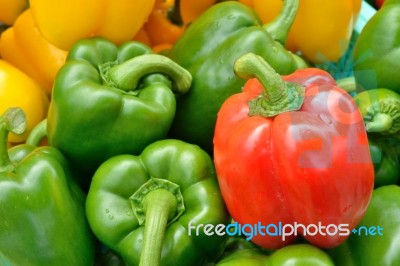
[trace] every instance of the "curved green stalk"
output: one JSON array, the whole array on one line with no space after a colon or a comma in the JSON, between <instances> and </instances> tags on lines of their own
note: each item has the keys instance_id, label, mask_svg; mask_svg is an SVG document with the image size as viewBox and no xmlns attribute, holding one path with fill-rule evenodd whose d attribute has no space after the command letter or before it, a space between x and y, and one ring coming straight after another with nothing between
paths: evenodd
<instances>
[{"instance_id":1,"label":"curved green stalk","mask_svg":"<svg viewBox=\"0 0 400 266\"><path fill-rule=\"evenodd\" d=\"M26 129L26 119L25 114L21 108L8 108L5 112L0 118L0 143L1 141L0 150L0 173L9 172L14 170L14 166L10 160L8 153L7 144L9 131L15 134L22 134Z\"/></svg>"},{"instance_id":2,"label":"curved green stalk","mask_svg":"<svg viewBox=\"0 0 400 266\"><path fill-rule=\"evenodd\" d=\"M47 119L45 119L40 122L32 129L25 142L27 144L35 146L39 146L41 141L45 138L47 137Z\"/></svg>"},{"instance_id":3,"label":"curved green stalk","mask_svg":"<svg viewBox=\"0 0 400 266\"><path fill-rule=\"evenodd\" d=\"M271 117L284 112L298 110L300 109L304 101L304 87L298 84L285 82L279 74L261 57L251 53L249 53L242 56L235 61L234 68L235 74L240 77L245 79L256 78L263 85L263 92L256 98L249 102L249 115L260 115L266 117Z\"/></svg>"},{"instance_id":4,"label":"curved green stalk","mask_svg":"<svg viewBox=\"0 0 400 266\"><path fill-rule=\"evenodd\" d=\"M156 266L160 265L164 236L168 224L176 220L184 211L183 198L178 185L164 179L151 178L148 182L143 185L131 198L132 207L140 225L144 223L144 234L140 262L139 266Z\"/></svg>"},{"instance_id":5,"label":"curved green stalk","mask_svg":"<svg viewBox=\"0 0 400 266\"><path fill-rule=\"evenodd\" d=\"M281 44L285 44L289 31L293 24L296 17L299 5L299 0L283 0L283 4L282 9L277 17L272 21L263 27L272 35L273 39L281 43Z\"/></svg>"},{"instance_id":6,"label":"curved green stalk","mask_svg":"<svg viewBox=\"0 0 400 266\"><path fill-rule=\"evenodd\" d=\"M173 90L177 93L185 93L190 89L192 78L190 72L183 68L168 57L156 54L146 54L135 57L120 64L108 63L99 66L102 77L105 83L116 88L126 91L132 91L137 89L140 79L149 74L160 73L167 75L173 82Z\"/></svg>"}]
</instances>

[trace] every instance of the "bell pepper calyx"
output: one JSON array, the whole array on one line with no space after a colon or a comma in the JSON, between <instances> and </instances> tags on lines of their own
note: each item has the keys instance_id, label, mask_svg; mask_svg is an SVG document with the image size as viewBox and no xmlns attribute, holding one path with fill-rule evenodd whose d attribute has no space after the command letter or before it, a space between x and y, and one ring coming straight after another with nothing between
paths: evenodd
<instances>
[{"instance_id":1,"label":"bell pepper calyx","mask_svg":"<svg viewBox=\"0 0 400 266\"><path fill-rule=\"evenodd\" d=\"M236 75L245 79L255 78L262 84L263 92L257 97L249 101L249 115L252 116L260 115L266 117L272 117L285 112L299 110L304 102L305 87L301 85L293 83L285 82L279 74L261 57L252 53L247 53L236 60L234 64L234 70Z\"/></svg>"},{"instance_id":2,"label":"bell pepper calyx","mask_svg":"<svg viewBox=\"0 0 400 266\"><path fill-rule=\"evenodd\" d=\"M264 29L271 34L274 40L280 42L281 44L285 44L287 38L290 30L295 20L299 5L299 0L284 0L281 12L279 14L275 19L268 23L264 25Z\"/></svg>"},{"instance_id":3,"label":"bell pepper calyx","mask_svg":"<svg viewBox=\"0 0 400 266\"><path fill-rule=\"evenodd\" d=\"M26 117L24 112L21 108L15 107L14 108L10 108L6 110L4 114L0 118L0 141L2 144L0 150L0 173L11 172L13 171L15 167L11 161L8 154L7 145L8 136L9 132L16 134L22 134L26 129Z\"/></svg>"},{"instance_id":4,"label":"bell pepper calyx","mask_svg":"<svg viewBox=\"0 0 400 266\"><path fill-rule=\"evenodd\" d=\"M386 134L396 134L400 129L400 95L393 91L386 89L371 89L373 90L368 90L358 93L354 98L357 105L360 108L365 126L367 132L372 132Z\"/></svg>"},{"instance_id":5,"label":"bell pepper calyx","mask_svg":"<svg viewBox=\"0 0 400 266\"><path fill-rule=\"evenodd\" d=\"M161 73L167 75L173 82L172 90L176 93L183 94L189 90L192 82L192 77L189 71L183 68L172 60L164 56L156 54L144 54L128 60L120 64L117 62L109 62L99 65L100 74L103 80L104 84L121 90L122 91L131 92L137 89L139 84L140 79L147 75L155 73Z\"/></svg>"},{"instance_id":6,"label":"bell pepper calyx","mask_svg":"<svg viewBox=\"0 0 400 266\"><path fill-rule=\"evenodd\" d=\"M140 225L144 224L144 237L141 254L140 265L146 265L151 266L159 265L162 250L164 234L168 225L176 220L182 215L185 210L184 202L179 185L165 179L151 178L144 184L130 197L131 205Z\"/></svg>"},{"instance_id":7,"label":"bell pepper calyx","mask_svg":"<svg viewBox=\"0 0 400 266\"><path fill-rule=\"evenodd\" d=\"M175 196L169 200L170 202L175 201L175 208L171 211L174 215L174 217L169 217L172 215L168 215L168 224L169 224L175 221L181 216L185 209L183 197L181 193L179 185L165 179L156 178L152 177L135 192L130 198L131 204L135 214L138 220L140 225L144 224L146 219L146 213L149 207L149 199L148 199L150 192L157 191L167 191L169 195ZM172 204L167 202L161 204Z\"/></svg>"},{"instance_id":8,"label":"bell pepper calyx","mask_svg":"<svg viewBox=\"0 0 400 266\"><path fill-rule=\"evenodd\" d=\"M378 103L372 105L366 115L363 117L366 129L369 132L386 132L390 134L398 132L400 129L400 108L399 101L394 101L388 98L389 99L383 99Z\"/></svg>"},{"instance_id":9,"label":"bell pepper calyx","mask_svg":"<svg viewBox=\"0 0 400 266\"><path fill-rule=\"evenodd\" d=\"M382 113L378 113L378 114L372 116L364 117L365 126L367 131L370 132L380 132L389 130L392 127L393 123L393 119L390 115Z\"/></svg>"}]
</instances>

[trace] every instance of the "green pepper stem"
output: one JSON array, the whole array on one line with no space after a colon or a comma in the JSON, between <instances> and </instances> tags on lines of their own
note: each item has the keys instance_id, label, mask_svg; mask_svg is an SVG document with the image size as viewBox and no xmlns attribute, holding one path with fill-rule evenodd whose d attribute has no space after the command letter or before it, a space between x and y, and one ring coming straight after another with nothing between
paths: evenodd
<instances>
[{"instance_id":1,"label":"green pepper stem","mask_svg":"<svg viewBox=\"0 0 400 266\"><path fill-rule=\"evenodd\" d=\"M31 145L35 146L39 146L41 141L45 138L47 137L47 119L45 119L40 122L32 129L27 138L25 143Z\"/></svg>"},{"instance_id":2,"label":"green pepper stem","mask_svg":"<svg viewBox=\"0 0 400 266\"><path fill-rule=\"evenodd\" d=\"M281 44L285 44L288 34L291 28L296 17L299 5L299 0L283 0L283 5L281 11L277 17L268 24L264 25L264 29L272 35L273 39L281 43Z\"/></svg>"},{"instance_id":3,"label":"green pepper stem","mask_svg":"<svg viewBox=\"0 0 400 266\"><path fill-rule=\"evenodd\" d=\"M348 93L356 93L359 89L355 79L354 76L349 76L351 77L347 77L339 79L336 80L337 87L338 87L344 90Z\"/></svg>"},{"instance_id":4,"label":"green pepper stem","mask_svg":"<svg viewBox=\"0 0 400 266\"><path fill-rule=\"evenodd\" d=\"M234 71L237 76L245 79L256 78L261 84L263 88L263 92L256 98L249 102L249 115L260 115L266 117L271 117L284 112L296 110L299 110L304 101L304 87L298 84L290 83L285 82L279 74L261 57L252 53L247 53L236 60L234 64Z\"/></svg>"},{"instance_id":5,"label":"green pepper stem","mask_svg":"<svg viewBox=\"0 0 400 266\"><path fill-rule=\"evenodd\" d=\"M156 266L160 265L164 236L168 224L174 222L185 210L183 202L183 198L178 185L164 179L152 178L130 197L133 210L138 220L140 225L144 223L144 235L140 261L139 266Z\"/></svg>"},{"instance_id":6,"label":"green pepper stem","mask_svg":"<svg viewBox=\"0 0 400 266\"><path fill-rule=\"evenodd\" d=\"M21 134L25 131L26 127L26 119L25 114L21 108L8 108L0 118L0 141L2 145L0 147L0 173L10 172L14 170L14 166L10 160L7 147L8 137L9 132L16 134Z\"/></svg>"},{"instance_id":7,"label":"green pepper stem","mask_svg":"<svg viewBox=\"0 0 400 266\"><path fill-rule=\"evenodd\" d=\"M190 89L192 78L191 73L166 56L155 54L144 54L146 55L141 55L128 60L120 64L116 64L112 66L100 66L100 69L104 82L109 85L125 91L130 91L135 90L138 86L140 79L149 74L159 73L167 75L173 82L173 91L181 94L185 93Z\"/></svg>"},{"instance_id":8,"label":"green pepper stem","mask_svg":"<svg viewBox=\"0 0 400 266\"><path fill-rule=\"evenodd\" d=\"M388 131L392 128L393 122L393 118L391 115L383 113L378 113L374 115L372 120L370 121L365 121L365 126L367 131L370 132L383 132Z\"/></svg>"},{"instance_id":9,"label":"green pepper stem","mask_svg":"<svg viewBox=\"0 0 400 266\"><path fill-rule=\"evenodd\" d=\"M169 218L170 217L175 214L177 203L175 196L170 192L164 189L152 190L147 195L145 201L146 215L146 219L144 233L144 238L143 242L140 262L139 266L153 266L160 265L160 262L164 236Z\"/></svg>"}]
</instances>

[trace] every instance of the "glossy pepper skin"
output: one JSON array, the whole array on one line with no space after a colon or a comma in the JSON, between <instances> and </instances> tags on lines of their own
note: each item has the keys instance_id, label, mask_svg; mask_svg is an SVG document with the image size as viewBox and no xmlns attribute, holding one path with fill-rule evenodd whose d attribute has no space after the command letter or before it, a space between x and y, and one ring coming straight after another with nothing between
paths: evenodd
<instances>
[{"instance_id":1,"label":"glossy pepper skin","mask_svg":"<svg viewBox=\"0 0 400 266\"><path fill-rule=\"evenodd\" d=\"M13 26L2 33L0 41L0 53L1 57L21 70L38 83L45 91L47 95L51 95L53 83L57 72L65 62L67 54L67 51L57 48L46 40L41 34L35 25L32 15L31 10L27 9L18 17Z\"/></svg>"},{"instance_id":2,"label":"glossy pepper skin","mask_svg":"<svg viewBox=\"0 0 400 266\"><path fill-rule=\"evenodd\" d=\"M0 0L0 25L3 24L10 26L13 25L18 16L26 9L27 9L29 5L29 1L27 0Z\"/></svg>"},{"instance_id":3,"label":"glossy pepper skin","mask_svg":"<svg viewBox=\"0 0 400 266\"><path fill-rule=\"evenodd\" d=\"M397 77L400 70L400 38L398 33L400 29L400 0L387 0L384 4L367 23L361 32L355 44L353 56L354 66L354 74L356 81L362 88L366 89L385 88L400 93L400 78Z\"/></svg>"},{"instance_id":4,"label":"glossy pepper skin","mask_svg":"<svg viewBox=\"0 0 400 266\"><path fill-rule=\"evenodd\" d=\"M7 152L6 143L8 131L20 134L25 128L25 117L21 108L9 108L0 119L0 188L1 192L0 197L0 229L2 233L0 237L0 265L79 265L83 266L92 265L94 258L94 239L86 219L84 210L85 196L83 192L72 179L67 161L59 151L52 147L34 147L27 144L19 145L12 148Z\"/></svg>"},{"instance_id":5,"label":"glossy pepper skin","mask_svg":"<svg viewBox=\"0 0 400 266\"><path fill-rule=\"evenodd\" d=\"M299 57L285 50L282 44L293 19L296 14L298 4L298 0L287 0L281 14L274 23L263 26L254 11L243 4L233 1L218 3L209 8L194 21L166 55L188 70L193 75L193 83L189 92L183 96L177 99L177 113L169 137L181 139L198 145L212 154L212 141L217 113L224 100L231 95L240 91L245 81L236 77L233 71L233 62L239 56L247 52L253 52L270 61L272 66L280 73L285 74L291 73L296 69L306 67L305 62Z\"/></svg>"},{"instance_id":6,"label":"glossy pepper skin","mask_svg":"<svg viewBox=\"0 0 400 266\"><path fill-rule=\"evenodd\" d=\"M205 0L201 1L191 0L175 0L176 4L180 5L179 6L180 14L182 21L184 25L188 25L194 21L199 16L210 7L220 1L216 0Z\"/></svg>"},{"instance_id":7,"label":"glossy pepper skin","mask_svg":"<svg viewBox=\"0 0 400 266\"><path fill-rule=\"evenodd\" d=\"M266 255L257 249L244 249L234 252L217 263L216 266L239 266L243 265L250 266L288 266L292 265L323 266L334 266L333 261L327 253L320 249L312 245L306 244L296 244L294 245L286 246L274 252L270 255Z\"/></svg>"},{"instance_id":8,"label":"glossy pepper skin","mask_svg":"<svg viewBox=\"0 0 400 266\"><path fill-rule=\"evenodd\" d=\"M349 44L353 28L361 7L361 0L342 0L332 1L306 0L300 0L299 9L293 24L289 32L286 44L286 48L294 52L299 52L309 61L313 63L320 63L328 61L337 61L346 51ZM239 0L253 7L260 17L264 24L271 21L278 15L282 5L282 0Z\"/></svg>"},{"instance_id":9,"label":"glossy pepper skin","mask_svg":"<svg viewBox=\"0 0 400 266\"><path fill-rule=\"evenodd\" d=\"M400 220L400 187L397 185L386 185L378 188L374 190L371 201L363 218L357 227L358 230L351 235L343 244L329 252L337 265L350 266L356 266L361 265L365 266L386 265L400 265L400 253L396 251L398 250L397 242L400 236L399 226Z\"/></svg>"},{"instance_id":10,"label":"glossy pepper skin","mask_svg":"<svg viewBox=\"0 0 400 266\"><path fill-rule=\"evenodd\" d=\"M139 156L129 155L122 155L111 158L102 164L95 173L91 184L86 203L87 218L94 233L104 244L112 249L124 260L127 265L141 265L145 266L162 265L203 265L214 260L222 251L226 237L214 234L207 236L201 231L198 236L195 229L188 229L189 222L194 226L201 224L229 224L230 218L220 193L213 163L209 155L197 146L177 140L166 139L152 143Z\"/></svg>"},{"instance_id":11,"label":"glossy pepper skin","mask_svg":"<svg viewBox=\"0 0 400 266\"><path fill-rule=\"evenodd\" d=\"M355 227L364 214L370 199L374 183L374 170L369 150L367 136L359 110L350 96L343 90L332 84L332 79L326 79L329 74L325 72L325 80L309 74L305 68L301 74L292 74L282 78L261 58L253 54L247 54L237 60L234 67L238 76L250 79L243 88L243 92L232 96L225 101L218 114L214 140L214 160L222 193L232 218L240 224L256 224L260 222L265 225L271 224L291 224L298 223L307 226L311 224L326 226L330 224L347 224L349 230L340 234L322 234L308 235L300 229L299 233L309 242L320 247L334 247L345 241L351 229ZM252 238L253 242L265 248L279 248L293 242L296 236L292 234L286 237L267 235L263 237L259 234Z\"/></svg>"},{"instance_id":12,"label":"glossy pepper skin","mask_svg":"<svg viewBox=\"0 0 400 266\"><path fill-rule=\"evenodd\" d=\"M88 0L83 2L79 0L61 0L57 1L49 0L30 0L30 6L34 19L39 30L48 41L57 47L64 50L69 50L74 43L80 39L96 36L101 36L108 39L117 44L121 44L132 39L144 24L148 17L154 5L155 0L138 0L134 1L128 0L113 1L109 0ZM70 18L73 13L73 19Z\"/></svg>"},{"instance_id":13,"label":"glossy pepper skin","mask_svg":"<svg viewBox=\"0 0 400 266\"><path fill-rule=\"evenodd\" d=\"M13 133L9 134L9 142L15 144L24 142L35 125L41 121L46 117L49 103L48 97L38 83L19 69L3 59L0 59L0 113L5 112L8 108L17 106L22 108L27 118L27 128L24 133L18 135Z\"/></svg>"},{"instance_id":14,"label":"glossy pepper skin","mask_svg":"<svg viewBox=\"0 0 400 266\"><path fill-rule=\"evenodd\" d=\"M59 71L55 81L52 98L47 118L47 132L49 144L61 150L76 168L80 171L91 173L104 161L116 155L124 153L133 154L138 154L149 144L166 136L175 114L176 101L174 92L178 94L186 92L190 88L191 76L187 71L169 59L161 55L151 54L151 49L147 46L137 42L127 42L118 47L108 40L98 37L80 40L69 52L67 61Z\"/></svg>"}]
</instances>

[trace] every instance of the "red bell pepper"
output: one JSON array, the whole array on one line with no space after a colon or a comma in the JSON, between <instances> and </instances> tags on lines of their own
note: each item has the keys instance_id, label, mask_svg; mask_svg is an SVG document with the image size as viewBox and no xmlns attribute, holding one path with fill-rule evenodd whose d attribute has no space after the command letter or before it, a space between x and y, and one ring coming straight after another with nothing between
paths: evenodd
<instances>
[{"instance_id":1,"label":"red bell pepper","mask_svg":"<svg viewBox=\"0 0 400 266\"><path fill-rule=\"evenodd\" d=\"M241 93L231 96L223 103L217 118L214 139L214 160L222 194L232 218L240 225L248 224L257 225L261 231L253 231L252 241L259 246L273 249L282 247L293 242L296 237L295 233L303 235L306 240L315 245L324 248L334 247L344 242L363 216L370 200L374 184L374 172L365 129L362 118L356 104L344 90L336 86L332 77L324 71L310 68L299 70L287 76L280 76L261 58L253 54L246 54L236 61L234 67L236 75L248 79ZM286 230L286 236L283 241L282 227ZM295 231L289 232L294 226L298 226Z\"/></svg>"}]
</instances>

